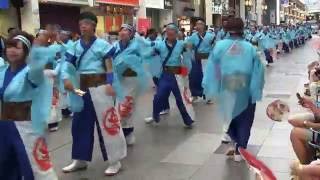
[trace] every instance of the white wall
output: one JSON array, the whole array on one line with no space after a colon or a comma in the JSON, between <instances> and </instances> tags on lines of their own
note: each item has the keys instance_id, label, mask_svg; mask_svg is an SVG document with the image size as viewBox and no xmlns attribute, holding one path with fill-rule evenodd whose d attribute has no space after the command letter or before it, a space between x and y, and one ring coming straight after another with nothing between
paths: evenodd
<instances>
[{"instance_id":1,"label":"white wall","mask_svg":"<svg viewBox=\"0 0 320 180\"><path fill-rule=\"evenodd\" d=\"M27 32L35 35L40 27L40 23L39 8L38 0L29 0L31 1L27 1L27 2L23 8L21 8L21 14L22 26L22 30L27 31Z\"/></svg>"}]
</instances>

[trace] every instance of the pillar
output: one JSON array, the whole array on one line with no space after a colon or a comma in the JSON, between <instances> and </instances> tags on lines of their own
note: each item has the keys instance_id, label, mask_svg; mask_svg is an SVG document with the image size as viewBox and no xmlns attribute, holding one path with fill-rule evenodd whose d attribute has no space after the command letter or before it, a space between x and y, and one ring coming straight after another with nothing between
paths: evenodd
<instances>
[{"instance_id":1,"label":"pillar","mask_svg":"<svg viewBox=\"0 0 320 180\"><path fill-rule=\"evenodd\" d=\"M205 17L206 21L206 24L209 26L213 24L212 13L212 0L205 0L205 11L206 19Z\"/></svg>"},{"instance_id":2,"label":"pillar","mask_svg":"<svg viewBox=\"0 0 320 180\"><path fill-rule=\"evenodd\" d=\"M39 7L38 0L31 0L27 2L26 2L23 8L21 8L21 12L22 30L32 34L36 34L40 28L40 24Z\"/></svg>"}]
</instances>

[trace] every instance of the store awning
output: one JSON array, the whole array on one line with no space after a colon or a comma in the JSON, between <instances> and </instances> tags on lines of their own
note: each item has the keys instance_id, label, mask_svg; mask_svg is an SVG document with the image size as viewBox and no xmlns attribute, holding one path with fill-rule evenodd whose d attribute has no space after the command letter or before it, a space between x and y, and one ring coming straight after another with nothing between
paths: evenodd
<instances>
[{"instance_id":1,"label":"store awning","mask_svg":"<svg viewBox=\"0 0 320 180\"><path fill-rule=\"evenodd\" d=\"M139 0L96 0L97 3L110 4L118 5L127 6L139 6Z\"/></svg>"},{"instance_id":2,"label":"store awning","mask_svg":"<svg viewBox=\"0 0 320 180\"><path fill-rule=\"evenodd\" d=\"M9 7L9 0L0 0L0 9L8 9Z\"/></svg>"}]
</instances>

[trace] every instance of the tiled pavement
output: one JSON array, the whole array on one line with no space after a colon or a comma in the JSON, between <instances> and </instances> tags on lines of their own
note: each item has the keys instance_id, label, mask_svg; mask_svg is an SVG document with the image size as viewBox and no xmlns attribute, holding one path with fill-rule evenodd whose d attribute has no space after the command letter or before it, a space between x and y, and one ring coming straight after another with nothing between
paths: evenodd
<instances>
[{"instance_id":1,"label":"tiled pavement","mask_svg":"<svg viewBox=\"0 0 320 180\"><path fill-rule=\"evenodd\" d=\"M100 180L104 179L117 180L237 180L249 180L254 179L244 162L240 163L236 163L227 159L221 152L224 147L220 147L221 123L216 116L216 112L215 105L198 104L195 108L197 120L197 124L195 128L190 130L184 129L181 118L177 111L176 107L173 107L170 114L161 123L159 127L148 126L142 120L151 113L151 107L153 90L150 90L147 94L138 100L138 112L135 116L135 123L137 142L133 147L129 147L128 152L128 156L123 162L123 169L120 174L114 177L105 177L103 173L108 164L100 159L102 159L97 143L95 143L94 157L87 170L80 172L68 174L63 174L60 169L70 162L71 139L70 130L70 120L64 120L59 131L49 135L49 146L56 170L61 180ZM289 179L289 163L295 158L289 138L291 127L287 122L274 123L267 118L265 114L266 106L272 101L279 98L289 103L292 113L303 110L298 107L295 93L302 90L306 77L306 70L307 64L311 61L316 60L316 53L311 49L310 42L307 45L299 49L295 49L293 53L286 55L281 55L274 65L267 69L265 96L264 100L257 106L256 118L252 130L252 135L250 140L248 149L266 163L275 173L279 180L285 180ZM171 98L171 104L175 103Z\"/></svg>"}]
</instances>

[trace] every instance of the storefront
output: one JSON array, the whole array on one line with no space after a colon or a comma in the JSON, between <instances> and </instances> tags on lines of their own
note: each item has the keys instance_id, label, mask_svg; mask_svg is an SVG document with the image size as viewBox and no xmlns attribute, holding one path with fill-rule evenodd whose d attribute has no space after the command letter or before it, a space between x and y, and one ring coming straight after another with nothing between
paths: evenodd
<instances>
[{"instance_id":1,"label":"storefront","mask_svg":"<svg viewBox=\"0 0 320 180\"><path fill-rule=\"evenodd\" d=\"M144 3L146 10L146 17L150 19L151 21L151 25L152 27L157 29L160 28L160 12L164 10L164 1L160 0L145 0Z\"/></svg>"},{"instance_id":2,"label":"storefront","mask_svg":"<svg viewBox=\"0 0 320 180\"><path fill-rule=\"evenodd\" d=\"M96 3L100 4L99 5L99 7L91 8L91 9L98 17L97 34L102 37L104 33L114 32L115 31L119 31L121 24L126 23L133 24L134 20L134 18L136 15L137 8L139 5L139 0L96 0Z\"/></svg>"},{"instance_id":3,"label":"storefront","mask_svg":"<svg viewBox=\"0 0 320 180\"><path fill-rule=\"evenodd\" d=\"M174 1L173 18L175 21L176 19L180 29L185 29L185 32L189 32L192 31L195 24L195 20L196 18L194 17L195 11L193 1L187 0L176 0L178 1Z\"/></svg>"},{"instance_id":4,"label":"storefront","mask_svg":"<svg viewBox=\"0 0 320 180\"><path fill-rule=\"evenodd\" d=\"M87 0L50 0L45 3L40 3L39 6L40 23L40 27L44 29L47 24L56 24L60 25L63 29L66 29L73 32L77 32L79 31L78 24L78 19L80 14L80 10L81 6L89 5ZM59 15L56 14L59 13Z\"/></svg>"}]
</instances>

